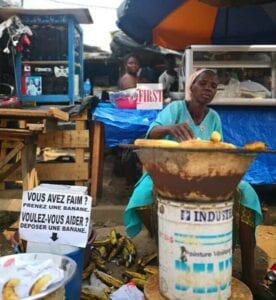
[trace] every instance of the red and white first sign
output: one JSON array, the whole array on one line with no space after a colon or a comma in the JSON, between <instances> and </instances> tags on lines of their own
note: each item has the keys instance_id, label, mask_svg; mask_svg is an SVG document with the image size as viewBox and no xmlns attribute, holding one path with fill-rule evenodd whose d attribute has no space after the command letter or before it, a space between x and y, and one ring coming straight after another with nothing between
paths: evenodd
<instances>
[{"instance_id":1,"label":"red and white first sign","mask_svg":"<svg viewBox=\"0 0 276 300\"><path fill-rule=\"evenodd\" d=\"M137 96L137 109L149 110L150 109L162 109L163 107L163 96L162 85L161 83L153 84L148 84L144 83L146 84L137 84L136 90Z\"/></svg>"}]
</instances>

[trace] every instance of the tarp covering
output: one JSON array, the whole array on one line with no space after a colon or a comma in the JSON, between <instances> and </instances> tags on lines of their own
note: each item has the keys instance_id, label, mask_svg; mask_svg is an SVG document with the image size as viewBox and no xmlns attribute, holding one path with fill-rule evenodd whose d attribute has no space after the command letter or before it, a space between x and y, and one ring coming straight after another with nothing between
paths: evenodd
<instances>
[{"instance_id":1,"label":"tarp covering","mask_svg":"<svg viewBox=\"0 0 276 300\"><path fill-rule=\"evenodd\" d=\"M214 109L218 112L222 119L224 140L232 143L240 147L249 142L256 141L262 141L266 143L269 149L276 149L276 140L274 136L274 128L276 128L276 107L259 107L245 106L214 106ZM131 143L137 138L143 138L151 122L156 118L158 111L152 110L137 110L119 109L106 105L97 107L93 114L95 120L104 123L105 131L105 142L107 146L112 147L127 143ZM260 154L255 160L248 171L243 178L252 184L276 184L276 155L272 154Z\"/></svg>"},{"instance_id":2,"label":"tarp covering","mask_svg":"<svg viewBox=\"0 0 276 300\"><path fill-rule=\"evenodd\" d=\"M133 143L134 140L138 138L143 138L148 129L149 125L154 121L159 111L157 110L146 110L124 109L120 109L116 108L111 105L100 105L94 110L93 116L95 120L103 123L105 128L105 142L108 147L112 147L117 146L120 144L124 144Z\"/></svg>"},{"instance_id":3,"label":"tarp covering","mask_svg":"<svg viewBox=\"0 0 276 300\"><path fill-rule=\"evenodd\" d=\"M244 106L245 107L233 106L214 106L214 108L219 114L222 120L224 140L241 147L246 143L256 141L261 141L265 142L269 149L276 149L276 142L274 130L276 127L276 107ZM276 184L276 154L260 154L253 162L250 168L245 175L244 179L253 184Z\"/></svg>"}]
</instances>

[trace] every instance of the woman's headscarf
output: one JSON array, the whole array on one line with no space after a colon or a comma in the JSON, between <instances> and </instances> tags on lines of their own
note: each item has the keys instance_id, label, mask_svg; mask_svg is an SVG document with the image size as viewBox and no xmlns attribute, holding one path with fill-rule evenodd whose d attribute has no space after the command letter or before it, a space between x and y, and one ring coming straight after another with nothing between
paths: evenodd
<instances>
[{"instance_id":1,"label":"woman's headscarf","mask_svg":"<svg viewBox=\"0 0 276 300\"><path fill-rule=\"evenodd\" d=\"M215 74L217 73L214 70L210 69L202 68L204 69L200 69L192 73L189 78L187 82L188 92L186 99L186 100L190 101L192 97L192 93L191 89L192 85L196 79L197 79L199 75L206 71L210 71L214 73Z\"/></svg>"}]
</instances>

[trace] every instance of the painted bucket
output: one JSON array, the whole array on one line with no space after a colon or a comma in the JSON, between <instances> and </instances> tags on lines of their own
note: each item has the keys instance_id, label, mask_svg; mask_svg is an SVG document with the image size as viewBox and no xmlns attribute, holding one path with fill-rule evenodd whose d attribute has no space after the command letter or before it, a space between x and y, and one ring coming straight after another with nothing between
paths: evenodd
<instances>
[{"instance_id":1,"label":"painted bucket","mask_svg":"<svg viewBox=\"0 0 276 300\"><path fill-rule=\"evenodd\" d=\"M209 203L189 203L167 200L157 197L158 203L158 221L159 255L159 279L160 291L162 295L169 299L199 299L210 300L229 299L231 295L232 261L233 201Z\"/></svg>"}]
</instances>

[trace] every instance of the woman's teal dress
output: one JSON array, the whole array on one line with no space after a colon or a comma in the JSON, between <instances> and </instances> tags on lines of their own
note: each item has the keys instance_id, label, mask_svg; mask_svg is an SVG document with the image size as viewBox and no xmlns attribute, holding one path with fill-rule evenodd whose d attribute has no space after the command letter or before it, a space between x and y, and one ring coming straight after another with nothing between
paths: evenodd
<instances>
[{"instance_id":1,"label":"woman's teal dress","mask_svg":"<svg viewBox=\"0 0 276 300\"><path fill-rule=\"evenodd\" d=\"M174 101L162 110L157 117L157 118L151 125L147 133L147 136L154 126L161 125L168 125L177 124L185 122L189 125L195 136L203 140L209 140L212 132L217 131L222 134L222 129L220 117L214 110L210 108L207 114L199 126L195 124L187 108L185 101ZM136 209L145 206L150 205L154 202L153 191L153 183L151 178L148 173L145 172L136 184L135 188L123 215L124 222L128 236L133 237L137 235L142 230L142 222ZM241 204L255 211L255 226L260 224L262 217L259 199L253 188L246 181L241 181L239 187L241 194ZM165 139L174 140L173 136L166 136Z\"/></svg>"}]
</instances>

